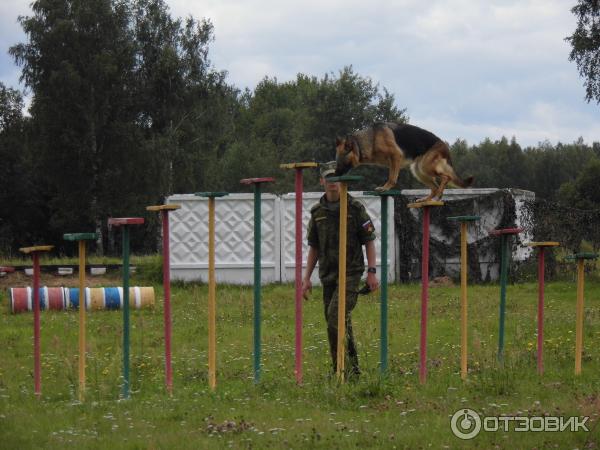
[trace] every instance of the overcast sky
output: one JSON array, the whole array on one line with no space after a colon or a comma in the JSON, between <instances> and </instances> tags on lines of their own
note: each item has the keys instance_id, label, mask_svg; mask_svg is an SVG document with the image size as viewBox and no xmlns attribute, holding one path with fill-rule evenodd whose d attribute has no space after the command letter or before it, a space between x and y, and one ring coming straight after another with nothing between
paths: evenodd
<instances>
[{"instance_id":1,"label":"overcast sky","mask_svg":"<svg viewBox=\"0 0 600 450\"><path fill-rule=\"evenodd\" d=\"M292 80L300 73L321 77L327 73L338 73L345 65L352 65L356 73L368 77L394 94L398 107L407 109L411 123L428 129L450 143L461 137L473 145L488 137L492 139L515 136L521 145L535 145L542 141L570 143L581 136L588 143L600 140L600 105L585 103L584 89L575 64L568 61L569 45L563 40L575 29L575 19L570 10L576 0L369 0L304 0L300 2L283 2L278 0L167 0L173 16L191 16L211 19L215 29L215 41L211 46L210 57L216 69L229 71L229 81L240 88L253 88L264 76L275 77L282 82ZM29 15L29 0L0 0L0 80L7 85L23 89L18 83L19 71L8 54L8 47L25 39L17 20L17 15Z\"/></svg>"}]
</instances>

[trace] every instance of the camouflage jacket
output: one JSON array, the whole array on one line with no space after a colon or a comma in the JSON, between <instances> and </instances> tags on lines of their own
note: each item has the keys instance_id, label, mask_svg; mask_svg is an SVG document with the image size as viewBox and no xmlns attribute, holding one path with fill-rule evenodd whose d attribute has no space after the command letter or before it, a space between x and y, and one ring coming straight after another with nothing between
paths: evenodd
<instances>
[{"instance_id":1,"label":"camouflage jacket","mask_svg":"<svg viewBox=\"0 0 600 450\"><path fill-rule=\"evenodd\" d=\"M307 238L309 245L318 249L319 278L323 284L334 284L338 282L339 246L339 203L329 203L324 194L318 203L311 208L311 216L308 227ZM367 242L376 238L374 226L363 204L357 200L348 195L347 255L347 274L351 275L364 273L364 256L362 248Z\"/></svg>"}]
</instances>

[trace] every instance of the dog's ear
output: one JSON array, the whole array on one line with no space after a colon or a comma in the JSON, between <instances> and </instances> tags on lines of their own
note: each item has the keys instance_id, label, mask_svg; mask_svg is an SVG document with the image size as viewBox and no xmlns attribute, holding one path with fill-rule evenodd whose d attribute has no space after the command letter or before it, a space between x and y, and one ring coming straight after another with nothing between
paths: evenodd
<instances>
[{"instance_id":1,"label":"dog's ear","mask_svg":"<svg viewBox=\"0 0 600 450\"><path fill-rule=\"evenodd\" d=\"M345 150L348 152L352 151L353 147L353 140L349 138L346 138L345 141Z\"/></svg>"},{"instance_id":2,"label":"dog's ear","mask_svg":"<svg viewBox=\"0 0 600 450\"><path fill-rule=\"evenodd\" d=\"M338 136L336 138L336 145L335 143L336 147L337 147L342 144L344 139Z\"/></svg>"}]
</instances>

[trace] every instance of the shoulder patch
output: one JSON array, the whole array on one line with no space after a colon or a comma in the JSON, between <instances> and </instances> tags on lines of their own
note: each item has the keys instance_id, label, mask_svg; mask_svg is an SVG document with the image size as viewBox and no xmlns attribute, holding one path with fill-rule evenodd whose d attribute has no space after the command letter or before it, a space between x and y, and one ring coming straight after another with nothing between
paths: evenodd
<instances>
[{"instance_id":1,"label":"shoulder patch","mask_svg":"<svg viewBox=\"0 0 600 450\"><path fill-rule=\"evenodd\" d=\"M374 226L370 218L369 220L368 220L362 224L362 228L366 231L364 232L370 233L374 232Z\"/></svg>"}]
</instances>

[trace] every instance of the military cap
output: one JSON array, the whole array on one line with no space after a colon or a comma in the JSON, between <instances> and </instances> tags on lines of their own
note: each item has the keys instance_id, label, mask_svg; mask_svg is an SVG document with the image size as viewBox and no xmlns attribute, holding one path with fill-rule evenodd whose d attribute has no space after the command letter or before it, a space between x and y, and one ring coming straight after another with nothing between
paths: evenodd
<instances>
[{"instance_id":1,"label":"military cap","mask_svg":"<svg viewBox=\"0 0 600 450\"><path fill-rule=\"evenodd\" d=\"M335 174L336 166L336 162L334 161L328 161L330 162L322 163L320 165L320 173L321 177L325 178L334 174Z\"/></svg>"}]
</instances>

